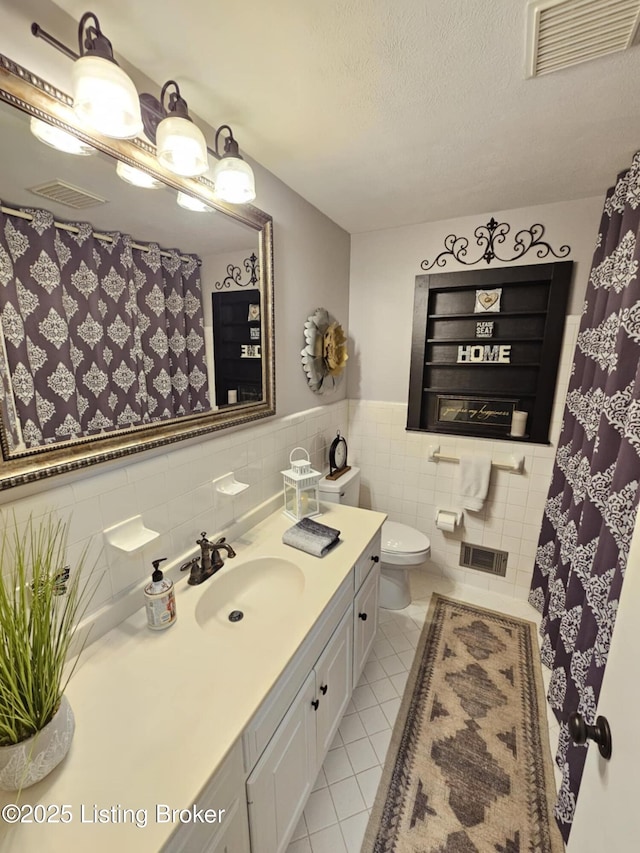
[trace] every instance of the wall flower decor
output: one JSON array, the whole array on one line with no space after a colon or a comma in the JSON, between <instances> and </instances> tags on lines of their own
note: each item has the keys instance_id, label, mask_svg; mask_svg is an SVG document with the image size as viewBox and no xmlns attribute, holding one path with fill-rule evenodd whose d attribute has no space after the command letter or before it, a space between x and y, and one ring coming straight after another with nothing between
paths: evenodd
<instances>
[{"instance_id":1,"label":"wall flower decor","mask_svg":"<svg viewBox=\"0 0 640 853\"><path fill-rule=\"evenodd\" d=\"M304 325L305 347L301 350L302 364L310 388L316 393L323 393L336 387L344 370L348 358L347 347L347 339L341 326L324 308L318 308L307 320Z\"/></svg>"}]
</instances>

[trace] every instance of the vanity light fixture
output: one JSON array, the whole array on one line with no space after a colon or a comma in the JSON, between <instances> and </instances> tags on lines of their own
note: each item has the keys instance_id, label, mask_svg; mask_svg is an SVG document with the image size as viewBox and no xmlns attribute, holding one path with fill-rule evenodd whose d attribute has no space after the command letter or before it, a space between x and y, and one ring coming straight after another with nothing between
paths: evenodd
<instances>
[{"instance_id":1,"label":"vanity light fixture","mask_svg":"<svg viewBox=\"0 0 640 853\"><path fill-rule=\"evenodd\" d=\"M30 118L30 129L32 134L43 143L57 150L74 155L85 156L89 156L97 153L95 148L69 133L34 116Z\"/></svg>"},{"instance_id":2,"label":"vanity light fixture","mask_svg":"<svg viewBox=\"0 0 640 853\"><path fill-rule=\"evenodd\" d=\"M214 197L227 202L239 204L252 201L256 198L254 174L251 168L240 155L238 145L233 135L232 129L227 125L221 125L217 130L215 137L215 155L218 160L213 172L214 188ZM219 139L223 131L227 131L229 135L224 137L224 152L221 156L218 147Z\"/></svg>"},{"instance_id":3,"label":"vanity light fixture","mask_svg":"<svg viewBox=\"0 0 640 853\"><path fill-rule=\"evenodd\" d=\"M74 52L34 22L31 27L32 34L42 39L74 61L72 74L74 111L79 118L106 136L117 138L131 138L143 131L150 141L155 144L158 160L165 168L183 177L198 177L208 171L208 153L218 161L213 171L214 198L231 204L241 204L253 201L256 197L254 172L240 154L237 142L229 125L223 124L216 131L214 149L207 146L203 133L189 117L187 102L182 98L177 81L170 80L163 86L160 101L146 92L139 96L132 81L116 63L110 41L103 35L95 13L87 12L81 18L78 31L80 54ZM224 151L219 150L220 137L224 135ZM165 106L166 93L169 103Z\"/></svg>"},{"instance_id":4,"label":"vanity light fixture","mask_svg":"<svg viewBox=\"0 0 640 853\"><path fill-rule=\"evenodd\" d=\"M74 63L72 71L72 83L73 109L79 119L104 135L115 138L132 138L142 132L143 127L137 91L132 81L115 60L111 43L102 33L98 19L92 12L87 12L81 18L78 31L79 57Z\"/></svg>"},{"instance_id":5,"label":"vanity light fixture","mask_svg":"<svg viewBox=\"0 0 640 853\"><path fill-rule=\"evenodd\" d=\"M116 171L119 177L126 182L140 188L156 189L164 186L163 183L153 178L151 175L140 169L132 166L122 161L118 161L116 167Z\"/></svg>"},{"instance_id":6,"label":"vanity light fixture","mask_svg":"<svg viewBox=\"0 0 640 853\"><path fill-rule=\"evenodd\" d=\"M32 24L31 31L34 36L42 39L74 61L72 76L73 109L79 120L106 136L114 138L132 138L142 132L143 126L138 94L132 81L115 60L111 43L102 33L98 19L94 13L86 12L81 18L78 28L79 54L75 52L45 31L36 23Z\"/></svg>"},{"instance_id":7,"label":"vanity light fixture","mask_svg":"<svg viewBox=\"0 0 640 853\"><path fill-rule=\"evenodd\" d=\"M177 201L178 205L187 210L195 212L209 213L214 211L213 209L200 200L193 197L183 192L179 191L177 194Z\"/></svg>"},{"instance_id":8,"label":"vanity light fixture","mask_svg":"<svg viewBox=\"0 0 640 853\"><path fill-rule=\"evenodd\" d=\"M187 102L182 98L178 84L173 80L169 80L163 86L160 99L161 107L165 116L156 127L156 151L159 162L168 169L176 174L187 177L193 177L203 174L208 168L207 146L203 133L193 122L189 116ZM167 105L165 105L165 97L169 92Z\"/></svg>"}]
</instances>

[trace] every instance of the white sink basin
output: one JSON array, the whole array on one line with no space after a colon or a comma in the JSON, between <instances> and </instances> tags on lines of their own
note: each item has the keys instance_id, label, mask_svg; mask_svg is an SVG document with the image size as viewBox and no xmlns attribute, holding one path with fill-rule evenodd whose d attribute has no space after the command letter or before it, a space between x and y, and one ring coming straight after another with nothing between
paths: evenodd
<instances>
[{"instance_id":1,"label":"white sink basin","mask_svg":"<svg viewBox=\"0 0 640 853\"><path fill-rule=\"evenodd\" d=\"M277 557L261 557L236 565L229 561L213 578L206 581L207 587L196 606L196 620L203 629L218 629L222 627L238 630L246 630L250 628L263 628L281 619L296 606L303 593L305 582L304 574L293 562Z\"/></svg>"}]
</instances>

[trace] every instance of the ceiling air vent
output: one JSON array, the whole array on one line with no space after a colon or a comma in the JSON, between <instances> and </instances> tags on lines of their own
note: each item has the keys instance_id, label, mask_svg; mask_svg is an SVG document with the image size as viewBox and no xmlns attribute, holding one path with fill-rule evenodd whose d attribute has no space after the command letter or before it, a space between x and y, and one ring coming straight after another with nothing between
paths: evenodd
<instances>
[{"instance_id":1,"label":"ceiling air vent","mask_svg":"<svg viewBox=\"0 0 640 853\"><path fill-rule=\"evenodd\" d=\"M85 190L56 179L34 187L28 188L30 192L74 209L84 209L104 204L107 200Z\"/></svg>"},{"instance_id":2,"label":"ceiling air vent","mask_svg":"<svg viewBox=\"0 0 640 853\"><path fill-rule=\"evenodd\" d=\"M555 71L592 59L626 49L633 44L640 21L640 0L530 0L527 7L527 77L533 77Z\"/></svg>"},{"instance_id":3,"label":"ceiling air vent","mask_svg":"<svg viewBox=\"0 0 640 853\"><path fill-rule=\"evenodd\" d=\"M481 547L465 542L461 542L459 565L485 572L494 575L502 577L506 576L508 553L500 550Z\"/></svg>"}]
</instances>

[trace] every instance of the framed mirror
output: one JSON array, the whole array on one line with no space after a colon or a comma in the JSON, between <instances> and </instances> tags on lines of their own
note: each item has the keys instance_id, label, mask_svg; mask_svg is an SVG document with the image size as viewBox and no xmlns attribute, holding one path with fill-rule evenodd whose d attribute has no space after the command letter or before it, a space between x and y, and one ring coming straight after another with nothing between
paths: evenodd
<instances>
[{"instance_id":1,"label":"framed mirror","mask_svg":"<svg viewBox=\"0 0 640 853\"><path fill-rule=\"evenodd\" d=\"M230 205L213 200L213 184L206 178L182 178L164 169L156 160L154 147L144 139L118 140L92 134L76 121L68 95L0 54L0 285L2 289L0 351L1 416L0 423L0 490L275 414L272 217L252 205ZM214 324L219 328L223 318L213 316L214 292L252 291L253 321L247 316L250 345L242 343L251 358L254 394L229 395L233 377L216 390ZM85 155L65 153L36 137L34 130L61 129L87 148ZM127 168L136 170L155 185L148 189L128 182Z\"/></svg>"}]
</instances>

